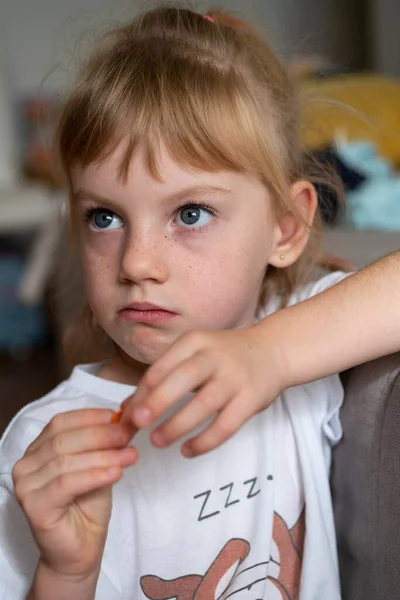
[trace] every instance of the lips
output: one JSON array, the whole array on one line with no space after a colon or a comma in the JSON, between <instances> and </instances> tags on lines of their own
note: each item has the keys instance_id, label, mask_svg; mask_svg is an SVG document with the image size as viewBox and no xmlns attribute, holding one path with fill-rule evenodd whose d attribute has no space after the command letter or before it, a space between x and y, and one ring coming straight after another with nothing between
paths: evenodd
<instances>
[{"instance_id":1,"label":"lips","mask_svg":"<svg viewBox=\"0 0 400 600\"><path fill-rule=\"evenodd\" d=\"M144 302L137 302L127 305L123 310L149 311L160 311L171 312L159 306L150 303Z\"/></svg>"},{"instance_id":2,"label":"lips","mask_svg":"<svg viewBox=\"0 0 400 600\"><path fill-rule=\"evenodd\" d=\"M159 325L165 324L177 317L176 313L167 310L151 303L143 302L138 303L133 303L128 305L119 311L119 317L125 321L148 324Z\"/></svg>"}]
</instances>

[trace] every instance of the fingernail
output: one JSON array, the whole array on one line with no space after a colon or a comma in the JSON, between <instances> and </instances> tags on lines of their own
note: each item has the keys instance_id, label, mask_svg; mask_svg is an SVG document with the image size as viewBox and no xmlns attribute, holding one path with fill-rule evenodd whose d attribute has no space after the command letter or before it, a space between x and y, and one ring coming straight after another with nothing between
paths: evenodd
<instances>
[{"instance_id":1,"label":"fingernail","mask_svg":"<svg viewBox=\"0 0 400 600\"><path fill-rule=\"evenodd\" d=\"M144 407L139 407L134 410L134 420L137 425L141 427L145 427L151 424L152 418L151 412L148 408Z\"/></svg>"},{"instance_id":2,"label":"fingernail","mask_svg":"<svg viewBox=\"0 0 400 600\"><path fill-rule=\"evenodd\" d=\"M121 467L110 467L106 472L107 475L108 473L108 476L115 477L120 474L121 470Z\"/></svg>"},{"instance_id":3,"label":"fingernail","mask_svg":"<svg viewBox=\"0 0 400 600\"><path fill-rule=\"evenodd\" d=\"M154 431L151 437L153 444L161 448L167 446L167 442L165 436L159 431Z\"/></svg>"},{"instance_id":4,"label":"fingernail","mask_svg":"<svg viewBox=\"0 0 400 600\"><path fill-rule=\"evenodd\" d=\"M99 422L107 424L111 422L115 414L115 412L111 410L107 410L105 411L101 411L99 414Z\"/></svg>"},{"instance_id":5,"label":"fingernail","mask_svg":"<svg viewBox=\"0 0 400 600\"><path fill-rule=\"evenodd\" d=\"M128 446L126 447L120 451L120 456L122 460L126 460L130 461L137 458L137 452L135 448L131 446Z\"/></svg>"},{"instance_id":6,"label":"fingernail","mask_svg":"<svg viewBox=\"0 0 400 600\"><path fill-rule=\"evenodd\" d=\"M189 445L184 444L181 449L182 455L186 458L191 458L195 455L194 454Z\"/></svg>"}]
</instances>

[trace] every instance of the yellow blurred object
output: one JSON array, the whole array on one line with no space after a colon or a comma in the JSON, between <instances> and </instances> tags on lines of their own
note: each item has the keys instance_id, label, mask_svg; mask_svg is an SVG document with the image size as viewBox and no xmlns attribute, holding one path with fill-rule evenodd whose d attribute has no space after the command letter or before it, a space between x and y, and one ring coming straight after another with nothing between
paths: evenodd
<instances>
[{"instance_id":1,"label":"yellow blurred object","mask_svg":"<svg viewBox=\"0 0 400 600\"><path fill-rule=\"evenodd\" d=\"M400 80L386 78L367 74L352 74L325 80L310 80L301 82L300 87L303 97L303 125L301 134L303 145L308 149L315 149L332 143L337 135L343 135L346 141L367 140L376 144L379 153L392 161L395 166L400 167Z\"/></svg>"}]
</instances>

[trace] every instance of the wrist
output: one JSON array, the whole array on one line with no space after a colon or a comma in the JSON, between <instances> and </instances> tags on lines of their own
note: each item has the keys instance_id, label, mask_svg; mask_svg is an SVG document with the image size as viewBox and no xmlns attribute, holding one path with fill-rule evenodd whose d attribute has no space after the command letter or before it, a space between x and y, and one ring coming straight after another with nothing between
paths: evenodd
<instances>
[{"instance_id":1,"label":"wrist","mask_svg":"<svg viewBox=\"0 0 400 600\"><path fill-rule=\"evenodd\" d=\"M268 360L268 368L274 372L274 383L277 388L278 395L293 384L294 386L294 377L290 371L291 361L288 355L286 344L282 343L282 334L281 313L277 312L261 320L253 326L253 333L255 334L257 343L260 347L263 361Z\"/></svg>"},{"instance_id":2,"label":"wrist","mask_svg":"<svg viewBox=\"0 0 400 600\"><path fill-rule=\"evenodd\" d=\"M95 600L95 595L100 569L96 569L96 571L85 575L67 575L58 573L54 571L41 561L39 561L31 588L26 600L69 600L72 598L75 600Z\"/></svg>"}]
</instances>

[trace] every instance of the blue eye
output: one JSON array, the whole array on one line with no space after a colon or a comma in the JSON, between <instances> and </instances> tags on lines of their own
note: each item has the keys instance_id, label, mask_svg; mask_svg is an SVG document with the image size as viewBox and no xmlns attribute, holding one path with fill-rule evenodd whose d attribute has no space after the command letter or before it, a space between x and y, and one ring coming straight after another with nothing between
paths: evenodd
<instances>
[{"instance_id":1,"label":"blue eye","mask_svg":"<svg viewBox=\"0 0 400 600\"><path fill-rule=\"evenodd\" d=\"M86 217L91 227L95 231L99 231L110 230L120 228L123 226L122 220L113 212L107 209L99 208L91 208L86 212Z\"/></svg>"},{"instance_id":2,"label":"blue eye","mask_svg":"<svg viewBox=\"0 0 400 600\"><path fill-rule=\"evenodd\" d=\"M212 214L211 209L207 209L198 205L186 205L179 210L177 217L177 221L179 225L191 228L199 228L204 226L208 224L214 215Z\"/></svg>"}]
</instances>

